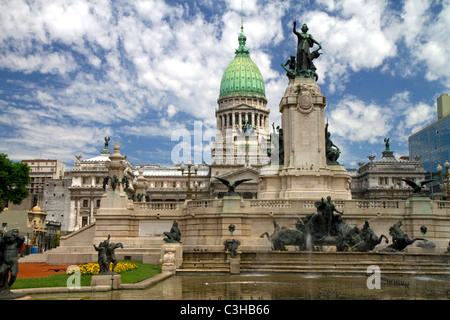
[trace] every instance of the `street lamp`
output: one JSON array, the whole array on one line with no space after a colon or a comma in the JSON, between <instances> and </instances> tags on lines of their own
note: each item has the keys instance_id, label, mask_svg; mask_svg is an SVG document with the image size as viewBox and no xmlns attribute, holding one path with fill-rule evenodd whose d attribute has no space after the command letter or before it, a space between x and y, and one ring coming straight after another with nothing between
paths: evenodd
<instances>
[{"instance_id":1,"label":"street lamp","mask_svg":"<svg viewBox=\"0 0 450 320\"><path fill-rule=\"evenodd\" d=\"M446 170L446 172L444 173L441 165L439 164L438 163L437 170L438 174L443 177L444 177L443 182L443 183L441 186L442 189L446 189L442 191L444 191L446 196L446 200L450 200L450 174L449 170L450 164L447 159L446 162L445 161L444 166Z\"/></svg>"},{"instance_id":2,"label":"street lamp","mask_svg":"<svg viewBox=\"0 0 450 320\"><path fill-rule=\"evenodd\" d=\"M400 187L398 183L394 183L393 185L388 188L387 189L387 193L391 196L391 200L395 199L394 198L394 195L397 195L399 192L399 187Z\"/></svg>"},{"instance_id":3,"label":"street lamp","mask_svg":"<svg viewBox=\"0 0 450 320\"><path fill-rule=\"evenodd\" d=\"M190 182L191 178L191 175L197 175L198 168L198 164L192 165L192 163L190 159L187 164L187 172L185 173L186 166L182 163L181 162L180 169L176 169L182 172L181 173L182 175L187 174L188 181L187 182L188 186L187 187L187 193L186 200L192 200L192 191ZM193 169L193 171L190 170Z\"/></svg>"}]
</instances>

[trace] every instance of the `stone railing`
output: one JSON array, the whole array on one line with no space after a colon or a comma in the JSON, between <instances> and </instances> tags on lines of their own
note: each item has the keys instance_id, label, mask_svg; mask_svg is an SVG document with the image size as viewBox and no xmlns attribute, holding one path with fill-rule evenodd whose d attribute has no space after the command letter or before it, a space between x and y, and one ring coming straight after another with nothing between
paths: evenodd
<instances>
[{"instance_id":1,"label":"stone railing","mask_svg":"<svg viewBox=\"0 0 450 320\"><path fill-rule=\"evenodd\" d=\"M171 210L175 211L180 209L183 203L179 202L135 202L135 206L142 210Z\"/></svg>"},{"instance_id":2,"label":"stone railing","mask_svg":"<svg viewBox=\"0 0 450 320\"><path fill-rule=\"evenodd\" d=\"M396 209L400 208L400 201L392 200L352 200L346 202L349 203L349 204L353 202L357 208L362 209L373 209L377 208L388 209Z\"/></svg>"},{"instance_id":3,"label":"stone railing","mask_svg":"<svg viewBox=\"0 0 450 320\"><path fill-rule=\"evenodd\" d=\"M441 210L449 210L450 212L450 201L435 201L436 207L436 209Z\"/></svg>"},{"instance_id":4,"label":"stone railing","mask_svg":"<svg viewBox=\"0 0 450 320\"><path fill-rule=\"evenodd\" d=\"M236 213L242 212L250 214L272 213L299 214L310 214L318 211L314 204L319 200L305 200L261 199L245 200L241 199L239 207L236 207ZM151 215L155 212L165 212L170 215L183 214L183 208L190 214L202 213L202 212L210 214L218 210L223 199L210 199L206 200L193 200L186 203L182 202L134 202L134 208L138 211L140 215L145 215L147 211ZM406 213L406 205L407 201L401 200L332 200L332 202L339 211L343 210L347 214L355 214L359 215L374 214L402 214ZM432 201L432 205L434 209L445 215L450 214L450 201Z\"/></svg>"},{"instance_id":5,"label":"stone railing","mask_svg":"<svg viewBox=\"0 0 450 320\"><path fill-rule=\"evenodd\" d=\"M250 202L250 208L291 208L292 206L292 200L249 200Z\"/></svg>"},{"instance_id":6,"label":"stone railing","mask_svg":"<svg viewBox=\"0 0 450 320\"><path fill-rule=\"evenodd\" d=\"M214 200L193 200L188 202L187 206L189 209L192 208L212 208L213 206Z\"/></svg>"}]
</instances>

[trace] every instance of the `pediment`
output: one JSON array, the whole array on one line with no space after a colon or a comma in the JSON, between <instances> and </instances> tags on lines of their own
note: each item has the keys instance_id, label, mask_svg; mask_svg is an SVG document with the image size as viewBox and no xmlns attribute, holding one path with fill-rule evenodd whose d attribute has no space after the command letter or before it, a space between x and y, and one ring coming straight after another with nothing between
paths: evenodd
<instances>
[{"instance_id":1,"label":"pediment","mask_svg":"<svg viewBox=\"0 0 450 320\"><path fill-rule=\"evenodd\" d=\"M231 181L234 181L242 179L252 179L252 181L245 182L248 183L258 183L259 175L259 170L257 170L253 168L248 167L244 167L235 170L223 173L218 177ZM218 181L214 179L211 180L219 182ZM213 175L212 178L214 177Z\"/></svg>"}]
</instances>

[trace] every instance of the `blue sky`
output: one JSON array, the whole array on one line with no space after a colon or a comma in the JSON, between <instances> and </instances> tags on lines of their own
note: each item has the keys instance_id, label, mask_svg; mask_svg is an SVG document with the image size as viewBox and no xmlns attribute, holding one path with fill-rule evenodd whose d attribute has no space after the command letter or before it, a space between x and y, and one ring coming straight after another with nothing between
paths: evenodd
<instances>
[{"instance_id":1,"label":"blue sky","mask_svg":"<svg viewBox=\"0 0 450 320\"><path fill-rule=\"evenodd\" d=\"M194 134L194 123L200 123L203 133L214 132L216 122L214 114L223 72L234 57L240 26L241 0L145 1L141 0L119 1L80 0L36 1L11 0L0 2L0 150L14 160L41 158L59 159L70 168L80 153L84 159L98 155L103 146L105 136L111 136L111 146L116 142L121 143L121 151L135 164L172 164L171 152L180 141L171 138L173 133L184 129ZM264 78L271 123L280 124L279 102L289 81L281 65L296 49L296 39L292 32L292 22L307 23L311 34L322 44L323 54L315 61L319 76L318 83L327 99L326 116L329 120L333 141L342 151L339 161L347 167L354 167L373 153L379 158L384 148L383 137L391 137L391 147L397 156L408 155L408 135L436 120L436 98L443 93L450 93L450 1L422 0L389 1L385 0L331 0L311 1L244 0L244 29L251 58L258 66ZM193 149L207 148L208 140Z\"/></svg>"}]
</instances>

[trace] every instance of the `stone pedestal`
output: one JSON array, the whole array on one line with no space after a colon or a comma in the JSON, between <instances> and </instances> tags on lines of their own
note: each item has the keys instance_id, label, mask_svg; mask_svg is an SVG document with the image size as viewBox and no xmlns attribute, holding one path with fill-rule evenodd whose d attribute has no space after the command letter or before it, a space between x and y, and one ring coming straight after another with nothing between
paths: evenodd
<instances>
[{"instance_id":1,"label":"stone pedestal","mask_svg":"<svg viewBox=\"0 0 450 320\"><path fill-rule=\"evenodd\" d=\"M121 278L120 274L110 273L112 274L107 273L109 274L100 274L92 276L91 281L91 286L94 287L100 287L98 286L105 287L106 290L108 286L110 288L109 290L113 289L114 290L119 289L119 285L121 284Z\"/></svg>"},{"instance_id":2,"label":"stone pedestal","mask_svg":"<svg viewBox=\"0 0 450 320\"><path fill-rule=\"evenodd\" d=\"M351 180L350 176L343 166L338 164L327 166L324 109L326 105L326 99L321 93L320 88L313 79L296 78L291 80L280 103L280 111L282 115L282 123L284 139L284 164L280 166L269 165L261 170L258 198L269 199L277 198L288 199L318 199L329 196L336 200L351 200L350 184Z\"/></svg>"},{"instance_id":3,"label":"stone pedestal","mask_svg":"<svg viewBox=\"0 0 450 320\"><path fill-rule=\"evenodd\" d=\"M240 253L238 253L238 257L234 258L229 257L230 267L230 273L233 274L240 274Z\"/></svg>"},{"instance_id":4,"label":"stone pedestal","mask_svg":"<svg viewBox=\"0 0 450 320\"><path fill-rule=\"evenodd\" d=\"M162 246L161 251L161 259L160 259L163 272L170 272L175 273L177 268L181 267L183 260L183 248L181 243L167 243Z\"/></svg>"}]
</instances>

